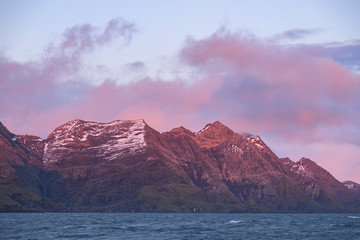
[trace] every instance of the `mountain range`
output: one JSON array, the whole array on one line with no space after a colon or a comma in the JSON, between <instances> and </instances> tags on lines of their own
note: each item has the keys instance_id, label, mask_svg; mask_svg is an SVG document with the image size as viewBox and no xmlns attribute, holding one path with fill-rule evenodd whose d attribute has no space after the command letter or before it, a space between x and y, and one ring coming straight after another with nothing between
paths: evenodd
<instances>
[{"instance_id":1,"label":"mountain range","mask_svg":"<svg viewBox=\"0 0 360 240\"><path fill-rule=\"evenodd\" d=\"M303 158L296 162L288 158L280 158L257 136L236 133L218 121L208 124L200 131L195 133L183 127L179 127L167 132L160 133L149 126L142 120L115 121L108 123L99 123L80 120L73 120L58 127L45 139L35 136L12 134L0 121L0 212L7 212L190 212L293 212L297 213L318 212L360 212L360 185L351 181L339 182L327 171L308 158Z\"/></svg>"}]
</instances>

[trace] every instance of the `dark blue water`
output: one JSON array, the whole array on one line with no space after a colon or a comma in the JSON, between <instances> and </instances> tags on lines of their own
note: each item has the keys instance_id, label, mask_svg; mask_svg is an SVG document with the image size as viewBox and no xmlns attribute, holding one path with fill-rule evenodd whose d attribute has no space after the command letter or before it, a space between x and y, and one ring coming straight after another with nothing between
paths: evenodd
<instances>
[{"instance_id":1,"label":"dark blue water","mask_svg":"<svg viewBox=\"0 0 360 240\"><path fill-rule=\"evenodd\" d=\"M173 239L244 239L249 240L272 239L309 239L360 240L360 215L352 214L145 214L97 213L30 213L6 214L2 213L0 217L0 239Z\"/></svg>"}]
</instances>

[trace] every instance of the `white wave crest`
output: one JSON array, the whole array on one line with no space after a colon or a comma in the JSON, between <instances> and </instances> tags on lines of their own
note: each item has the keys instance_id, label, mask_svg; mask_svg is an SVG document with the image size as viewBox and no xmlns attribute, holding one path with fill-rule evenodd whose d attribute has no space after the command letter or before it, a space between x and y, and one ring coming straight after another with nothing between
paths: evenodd
<instances>
[{"instance_id":1,"label":"white wave crest","mask_svg":"<svg viewBox=\"0 0 360 240\"><path fill-rule=\"evenodd\" d=\"M239 220L230 220L229 223L231 224L235 224L240 223L243 221Z\"/></svg>"}]
</instances>

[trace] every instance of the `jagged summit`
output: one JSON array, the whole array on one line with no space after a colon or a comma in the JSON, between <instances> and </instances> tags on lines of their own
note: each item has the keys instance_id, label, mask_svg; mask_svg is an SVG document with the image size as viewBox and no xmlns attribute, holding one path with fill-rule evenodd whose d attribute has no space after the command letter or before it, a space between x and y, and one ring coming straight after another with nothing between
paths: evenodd
<instances>
[{"instance_id":1,"label":"jagged summit","mask_svg":"<svg viewBox=\"0 0 360 240\"><path fill-rule=\"evenodd\" d=\"M204 134L206 132L233 132L232 130L223 124L219 121L214 121L216 122L206 124L204 128L197 133L198 134Z\"/></svg>"},{"instance_id":2,"label":"jagged summit","mask_svg":"<svg viewBox=\"0 0 360 240\"><path fill-rule=\"evenodd\" d=\"M197 135L202 136L206 136L211 138L215 138L219 136L230 135L235 133L229 128L220 122L218 121L213 122L215 123L209 123L201 130L197 133Z\"/></svg>"},{"instance_id":3,"label":"jagged summit","mask_svg":"<svg viewBox=\"0 0 360 240\"><path fill-rule=\"evenodd\" d=\"M213 122L215 123L209 123L201 130L197 133L197 139L203 147L210 147L218 145L233 137L233 135L238 135L229 128L218 121Z\"/></svg>"},{"instance_id":4,"label":"jagged summit","mask_svg":"<svg viewBox=\"0 0 360 240\"><path fill-rule=\"evenodd\" d=\"M325 175L327 176L331 174L327 172L327 171L319 166L313 161L308 158L303 157L296 162L295 162L288 158L282 158L281 160L292 172L305 176L313 178L319 174Z\"/></svg>"},{"instance_id":5,"label":"jagged summit","mask_svg":"<svg viewBox=\"0 0 360 240\"><path fill-rule=\"evenodd\" d=\"M195 135L194 133L182 126L175 128L170 131L170 133L177 135Z\"/></svg>"}]
</instances>

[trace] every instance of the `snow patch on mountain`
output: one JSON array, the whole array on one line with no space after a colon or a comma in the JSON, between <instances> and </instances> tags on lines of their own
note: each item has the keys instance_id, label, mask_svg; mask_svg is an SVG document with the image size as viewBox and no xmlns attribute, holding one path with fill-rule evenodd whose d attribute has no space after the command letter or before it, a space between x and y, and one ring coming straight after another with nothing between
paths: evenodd
<instances>
[{"instance_id":1,"label":"snow patch on mountain","mask_svg":"<svg viewBox=\"0 0 360 240\"><path fill-rule=\"evenodd\" d=\"M241 157L244 153L244 151L239 147L235 145L231 144L228 148L228 152L229 151L235 154L239 154Z\"/></svg>"},{"instance_id":2,"label":"snow patch on mountain","mask_svg":"<svg viewBox=\"0 0 360 240\"><path fill-rule=\"evenodd\" d=\"M208 129L212 124L210 123L208 123L205 127L198 132L196 133L199 134L200 134Z\"/></svg>"},{"instance_id":3,"label":"snow patch on mountain","mask_svg":"<svg viewBox=\"0 0 360 240\"><path fill-rule=\"evenodd\" d=\"M264 148L264 144L259 136L256 136L249 135L245 136L245 138L256 146L257 148L262 149Z\"/></svg>"},{"instance_id":4,"label":"snow patch on mountain","mask_svg":"<svg viewBox=\"0 0 360 240\"><path fill-rule=\"evenodd\" d=\"M359 191L360 189L360 184L356 183L352 181L346 181L342 182L344 186L351 190L354 190Z\"/></svg>"},{"instance_id":5,"label":"snow patch on mountain","mask_svg":"<svg viewBox=\"0 0 360 240\"><path fill-rule=\"evenodd\" d=\"M311 177L315 174L308 168L304 159L302 159L292 165L290 169L292 171L299 174Z\"/></svg>"}]
</instances>

